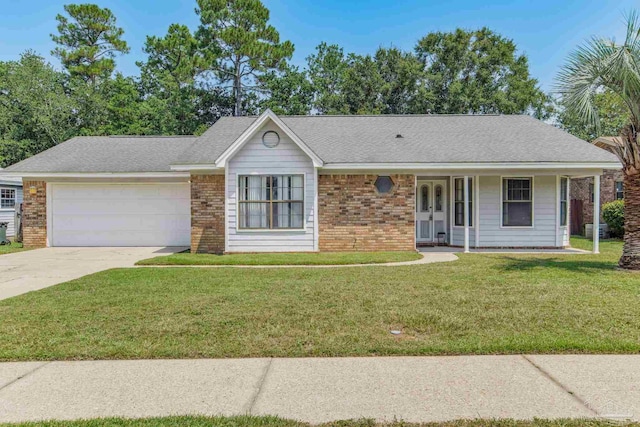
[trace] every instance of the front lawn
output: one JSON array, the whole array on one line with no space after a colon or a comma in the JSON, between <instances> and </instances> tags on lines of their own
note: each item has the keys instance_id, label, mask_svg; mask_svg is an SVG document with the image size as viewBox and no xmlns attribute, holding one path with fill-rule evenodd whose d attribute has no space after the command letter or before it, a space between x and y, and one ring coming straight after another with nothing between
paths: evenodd
<instances>
[{"instance_id":1,"label":"front lawn","mask_svg":"<svg viewBox=\"0 0 640 427\"><path fill-rule=\"evenodd\" d=\"M635 353L640 352L640 275L615 270L622 243L615 241L602 241L602 255L461 254L456 262L396 267L252 269L147 268L110 270L39 291L0 301L0 360L115 359L231 357L263 357L542 353ZM402 330L402 335L392 335L389 330ZM576 247L588 244L584 241L576 241Z\"/></svg>"},{"instance_id":2,"label":"front lawn","mask_svg":"<svg viewBox=\"0 0 640 427\"><path fill-rule=\"evenodd\" d=\"M200 254L180 253L167 256L161 256L139 261L136 265L335 265L358 264L369 264L412 261L420 259L421 255L415 252L405 251L407 252L356 252L334 253L276 253L254 254L234 254L222 255Z\"/></svg>"},{"instance_id":3,"label":"front lawn","mask_svg":"<svg viewBox=\"0 0 640 427\"><path fill-rule=\"evenodd\" d=\"M65 421L49 421L33 423L7 424L0 424L0 427L133 427L175 427L179 426L192 427L312 427L312 424L274 417L258 417L246 416L224 417L184 416L138 419L109 418L93 420ZM320 427L457 427L604 427L613 425L628 427L639 427L639 423L612 422L605 420L582 419L576 420L547 420L537 419L530 421L500 420L467 420L419 424L398 421L387 423L382 423L365 419L363 420L348 420L316 425Z\"/></svg>"},{"instance_id":4,"label":"front lawn","mask_svg":"<svg viewBox=\"0 0 640 427\"><path fill-rule=\"evenodd\" d=\"M24 248L22 243L15 243L15 242L10 245L0 245L0 255L1 255L23 251L28 249Z\"/></svg>"}]
</instances>

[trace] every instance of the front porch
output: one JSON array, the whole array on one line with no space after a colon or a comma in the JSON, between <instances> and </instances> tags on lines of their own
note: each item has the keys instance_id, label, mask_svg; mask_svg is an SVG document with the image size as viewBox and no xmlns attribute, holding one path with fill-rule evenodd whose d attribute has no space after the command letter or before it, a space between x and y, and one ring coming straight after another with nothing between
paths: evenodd
<instances>
[{"instance_id":1,"label":"front porch","mask_svg":"<svg viewBox=\"0 0 640 427\"><path fill-rule=\"evenodd\" d=\"M539 171L495 170L470 175L467 171L452 171L446 174L415 174L415 235L416 249L423 251L477 252L492 253L500 252L575 253L585 253L570 248L570 178L592 176L596 184L594 198L599 201L599 183L601 171L591 171L590 175L582 171ZM599 253L599 225L596 221L594 228L593 253ZM593 218L600 218L600 205L593 204Z\"/></svg>"},{"instance_id":2,"label":"front porch","mask_svg":"<svg viewBox=\"0 0 640 427\"><path fill-rule=\"evenodd\" d=\"M574 254L588 254L593 252L571 247L566 248L550 249L541 248L537 249L517 248L470 248L468 253L510 254L559 254L563 255ZM418 247L419 253L432 254L463 253L466 251L461 247L443 246L428 246L424 247Z\"/></svg>"}]
</instances>

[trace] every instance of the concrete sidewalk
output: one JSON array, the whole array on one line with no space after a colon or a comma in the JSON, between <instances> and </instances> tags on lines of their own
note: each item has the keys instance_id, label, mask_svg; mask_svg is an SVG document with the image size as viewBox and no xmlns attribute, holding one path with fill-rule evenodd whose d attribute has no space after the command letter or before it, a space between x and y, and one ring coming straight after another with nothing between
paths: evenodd
<instances>
[{"instance_id":1,"label":"concrete sidewalk","mask_svg":"<svg viewBox=\"0 0 640 427\"><path fill-rule=\"evenodd\" d=\"M490 356L258 359L54 362L0 363L0 422L51 419L70 419L114 416L143 417L183 414L228 415L238 414L273 415L316 423L363 417L384 420L402 419L406 421L423 422L468 418L533 418L598 417L640 419L640 356Z\"/></svg>"}]
</instances>

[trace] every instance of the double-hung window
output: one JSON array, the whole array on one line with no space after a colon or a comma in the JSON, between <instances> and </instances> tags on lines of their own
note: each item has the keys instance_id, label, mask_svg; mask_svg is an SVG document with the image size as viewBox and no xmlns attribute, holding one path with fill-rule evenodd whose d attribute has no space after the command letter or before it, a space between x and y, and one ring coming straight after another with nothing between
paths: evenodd
<instances>
[{"instance_id":1,"label":"double-hung window","mask_svg":"<svg viewBox=\"0 0 640 427\"><path fill-rule=\"evenodd\" d=\"M454 178L454 226L464 226L464 178ZM473 180L470 176L468 179L469 209L468 214L469 222L469 226L473 227Z\"/></svg>"},{"instance_id":2,"label":"double-hung window","mask_svg":"<svg viewBox=\"0 0 640 427\"><path fill-rule=\"evenodd\" d=\"M238 228L243 229L303 229L304 189L304 180L303 175L241 175L239 179L239 185L238 189L239 199Z\"/></svg>"},{"instance_id":3,"label":"double-hung window","mask_svg":"<svg viewBox=\"0 0 640 427\"><path fill-rule=\"evenodd\" d=\"M12 188L2 188L0 191L0 209L11 209L15 208L16 202L16 190Z\"/></svg>"},{"instance_id":4,"label":"double-hung window","mask_svg":"<svg viewBox=\"0 0 640 427\"><path fill-rule=\"evenodd\" d=\"M623 181L616 181L615 184L615 194L616 200L620 200L624 199L624 186Z\"/></svg>"},{"instance_id":5,"label":"double-hung window","mask_svg":"<svg viewBox=\"0 0 640 427\"><path fill-rule=\"evenodd\" d=\"M560 226L566 226L568 222L568 188L569 180L565 177L561 177L560 180Z\"/></svg>"},{"instance_id":6,"label":"double-hung window","mask_svg":"<svg viewBox=\"0 0 640 427\"><path fill-rule=\"evenodd\" d=\"M526 178L503 178L502 185L502 227L531 227L533 224L533 185L532 178L528 177Z\"/></svg>"}]
</instances>

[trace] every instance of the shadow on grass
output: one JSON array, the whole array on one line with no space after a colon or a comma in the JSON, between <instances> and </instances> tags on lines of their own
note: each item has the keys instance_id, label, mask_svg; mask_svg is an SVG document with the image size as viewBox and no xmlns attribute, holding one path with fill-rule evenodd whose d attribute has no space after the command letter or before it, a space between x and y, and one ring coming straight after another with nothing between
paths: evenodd
<instances>
[{"instance_id":1,"label":"shadow on grass","mask_svg":"<svg viewBox=\"0 0 640 427\"><path fill-rule=\"evenodd\" d=\"M503 268L507 271L523 271L541 268L560 269L573 272L580 273L599 271L605 270L612 271L616 269L618 263L609 261L601 261L579 260L580 259L571 260L556 258L528 258L504 256L500 258L508 263Z\"/></svg>"}]
</instances>

